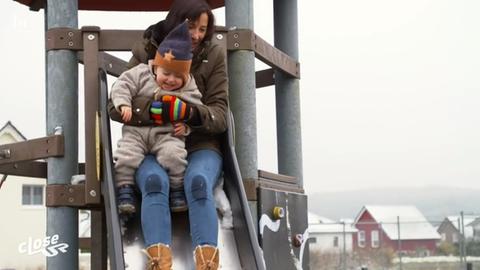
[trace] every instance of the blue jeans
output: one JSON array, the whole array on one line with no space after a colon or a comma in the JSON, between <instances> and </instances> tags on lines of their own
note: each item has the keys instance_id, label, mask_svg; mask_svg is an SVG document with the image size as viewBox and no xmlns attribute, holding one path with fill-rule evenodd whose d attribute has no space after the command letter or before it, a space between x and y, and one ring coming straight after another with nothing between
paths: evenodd
<instances>
[{"instance_id":1,"label":"blue jeans","mask_svg":"<svg viewBox=\"0 0 480 270\"><path fill-rule=\"evenodd\" d=\"M212 150L199 150L192 153L187 157L188 163L184 178L184 186L189 212L190 229L192 240L192 246L205 245L217 246L218 228L217 214L213 195L213 191L222 169L222 158L218 153ZM171 218L169 204L169 179L167 173L157 162L153 155L147 155L137 170L135 178L142 195L141 219L144 238L147 247L153 244L159 243L171 245Z\"/></svg>"}]
</instances>

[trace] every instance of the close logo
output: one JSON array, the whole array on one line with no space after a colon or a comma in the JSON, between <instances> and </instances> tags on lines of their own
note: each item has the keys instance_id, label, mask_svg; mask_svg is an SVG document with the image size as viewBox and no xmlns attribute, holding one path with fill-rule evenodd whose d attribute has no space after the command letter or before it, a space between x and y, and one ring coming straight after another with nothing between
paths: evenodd
<instances>
[{"instance_id":1,"label":"close logo","mask_svg":"<svg viewBox=\"0 0 480 270\"><path fill-rule=\"evenodd\" d=\"M20 243L17 250L21 253L25 253L29 255L33 255L38 253L42 253L48 257L52 257L57 255L61 252L62 253L66 253L69 246L67 243L58 243L59 237L60 235L56 234L52 236L48 236L43 239L32 239L30 236L27 241Z\"/></svg>"}]
</instances>

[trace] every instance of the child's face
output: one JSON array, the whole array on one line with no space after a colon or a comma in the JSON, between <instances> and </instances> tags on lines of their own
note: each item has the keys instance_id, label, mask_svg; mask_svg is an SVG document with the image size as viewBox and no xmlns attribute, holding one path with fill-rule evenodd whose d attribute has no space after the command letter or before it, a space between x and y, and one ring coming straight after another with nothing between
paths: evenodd
<instances>
[{"instance_id":1,"label":"child's face","mask_svg":"<svg viewBox=\"0 0 480 270\"><path fill-rule=\"evenodd\" d=\"M182 87L183 83L183 77L179 74L170 71L159 66L155 66L156 81L157 83L161 89L169 91L173 91L178 89Z\"/></svg>"}]
</instances>

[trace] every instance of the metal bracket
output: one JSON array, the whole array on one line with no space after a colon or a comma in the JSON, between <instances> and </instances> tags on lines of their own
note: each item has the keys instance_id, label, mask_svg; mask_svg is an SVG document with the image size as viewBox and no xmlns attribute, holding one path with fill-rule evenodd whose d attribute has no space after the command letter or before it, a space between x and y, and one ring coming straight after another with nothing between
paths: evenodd
<instances>
[{"instance_id":1,"label":"metal bracket","mask_svg":"<svg viewBox=\"0 0 480 270\"><path fill-rule=\"evenodd\" d=\"M65 206L76 207L85 206L85 187L83 184L77 185L53 184L51 184L46 186L46 207L54 207Z\"/></svg>"},{"instance_id":2,"label":"metal bracket","mask_svg":"<svg viewBox=\"0 0 480 270\"><path fill-rule=\"evenodd\" d=\"M86 26L81 29L68 28L60 27L47 30L46 35L46 50L69 50L80 51L84 50L83 34L86 32L93 32L98 33L99 42L98 43L98 47L100 51L125 51L130 50L135 41L142 40L143 32L142 30L102 30L95 26Z\"/></svg>"},{"instance_id":3,"label":"metal bracket","mask_svg":"<svg viewBox=\"0 0 480 270\"><path fill-rule=\"evenodd\" d=\"M74 50L83 50L82 37L81 32L77 29L61 27L57 28L53 28L46 31L46 50L57 50L61 49Z\"/></svg>"},{"instance_id":4,"label":"metal bracket","mask_svg":"<svg viewBox=\"0 0 480 270\"><path fill-rule=\"evenodd\" d=\"M53 135L51 136L29 140L23 142L19 142L10 144L0 145L0 165L5 164L40 159L50 157L56 157L64 155L64 135Z\"/></svg>"},{"instance_id":5,"label":"metal bracket","mask_svg":"<svg viewBox=\"0 0 480 270\"><path fill-rule=\"evenodd\" d=\"M8 159L12 156L11 155L10 149L2 149L0 152L0 159Z\"/></svg>"}]
</instances>

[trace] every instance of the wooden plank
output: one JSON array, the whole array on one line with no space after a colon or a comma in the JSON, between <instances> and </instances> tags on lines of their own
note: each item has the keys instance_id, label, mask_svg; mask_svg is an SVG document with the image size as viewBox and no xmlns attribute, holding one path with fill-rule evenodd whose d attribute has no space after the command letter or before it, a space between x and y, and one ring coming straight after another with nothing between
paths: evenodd
<instances>
[{"instance_id":1,"label":"wooden plank","mask_svg":"<svg viewBox=\"0 0 480 270\"><path fill-rule=\"evenodd\" d=\"M0 165L0 174L11 175L29 177L47 179L47 162L43 161L28 161L26 162L16 163L4 164ZM84 174L85 168L85 163L79 163L78 168L79 174Z\"/></svg>"},{"instance_id":2,"label":"wooden plank","mask_svg":"<svg viewBox=\"0 0 480 270\"><path fill-rule=\"evenodd\" d=\"M263 178L287 183L296 184L297 184L297 181L295 177L290 176L281 174L277 174L261 170L258 170L258 172L259 178Z\"/></svg>"},{"instance_id":3,"label":"wooden plank","mask_svg":"<svg viewBox=\"0 0 480 270\"><path fill-rule=\"evenodd\" d=\"M168 11L173 3L173 0L164 0L160 1L144 0L127 1L109 0L78 0L78 10L91 10L114 11L144 11L148 12L159 11ZM38 11L45 6L47 0L14 0L22 4L29 6L31 10ZM224 0L206 0L206 1L212 9L223 7L225 4Z\"/></svg>"},{"instance_id":4,"label":"wooden plank","mask_svg":"<svg viewBox=\"0 0 480 270\"><path fill-rule=\"evenodd\" d=\"M85 202L88 204L98 204L101 202L100 189L100 184L98 162L100 162L97 146L97 132L98 130L97 119L99 111L99 75L98 77L99 61L98 57L99 51L99 27L83 27L84 61L84 75L85 95L84 99L85 125L85 175L86 179L85 188Z\"/></svg>"},{"instance_id":5,"label":"wooden plank","mask_svg":"<svg viewBox=\"0 0 480 270\"><path fill-rule=\"evenodd\" d=\"M0 164L6 164L25 161L29 161L39 159L50 157L58 157L64 155L64 135L53 135L49 136L10 144L0 145Z\"/></svg>"},{"instance_id":6,"label":"wooden plank","mask_svg":"<svg viewBox=\"0 0 480 270\"><path fill-rule=\"evenodd\" d=\"M262 61L272 67L282 71L291 76L296 78L300 78L300 66L299 62L277 48L271 45L253 32L251 29L237 29L235 30L230 30L228 34L227 46L228 50L251 50L255 52L255 56Z\"/></svg>"},{"instance_id":7,"label":"wooden plank","mask_svg":"<svg viewBox=\"0 0 480 270\"><path fill-rule=\"evenodd\" d=\"M274 69L270 68L271 69L260 70L262 71L257 71L255 75L256 75L256 86L257 90L259 88L267 87L275 84L274 73Z\"/></svg>"}]
</instances>

